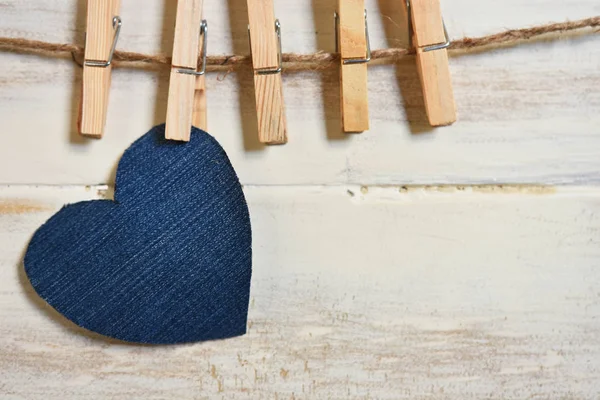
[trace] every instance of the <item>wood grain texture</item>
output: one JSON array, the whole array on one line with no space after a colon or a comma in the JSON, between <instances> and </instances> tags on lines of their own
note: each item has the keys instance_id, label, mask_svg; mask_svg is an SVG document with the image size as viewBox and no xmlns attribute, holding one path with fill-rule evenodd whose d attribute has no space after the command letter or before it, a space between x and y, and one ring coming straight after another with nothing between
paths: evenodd
<instances>
[{"instance_id":1,"label":"wood grain texture","mask_svg":"<svg viewBox=\"0 0 600 400\"><path fill-rule=\"evenodd\" d=\"M210 95L208 131L220 140L244 184L318 184L375 183L379 184L502 183L597 184L600 167L600 97L599 85L600 35L532 43L469 55L451 54L450 67L460 122L451 126L432 130L427 119L414 57L406 59L396 66L369 66L370 131L363 135L340 135L339 73L334 71L285 74L283 78L290 143L272 149L256 146L257 129L253 76L247 70L227 75L209 74L205 84ZM81 69L69 61L2 53L0 67L0 116L4 124L0 156L11 168L0 169L0 184L84 184L113 182L115 165L125 148L155 124L165 123L169 70L150 71L113 70L105 137L100 141L80 141L76 124L81 84ZM479 36L514 28L597 15L597 0L583 0L568 4L554 0L540 4L511 0L502 2L462 0L442 3L443 13L451 37ZM78 10L75 0L53 0L38 8L30 2L5 0L0 17L0 35L84 44L85 8ZM151 53L171 53L176 8L158 0L129 0L120 7L124 22L118 48ZM332 17L336 2L275 2L282 23L284 51L306 53L322 49L333 51L334 35ZM245 2L205 3L203 11L211 26L210 54L248 54L247 11ZM366 0L372 47L406 46L402 6L395 0Z\"/></svg>"},{"instance_id":2,"label":"wood grain texture","mask_svg":"<svg viewBox=\"0 0 600 400\"><path fill-rule=\"evenodd\" d=\"M411 13L413 33L413 43L416 50L417 67L422 87L424 104L429 123L433 126L443 126L453 124L456 120L456 109L449 67L447 49L440 49L426 52L426 47L446 42L446 38L443 27L443 22L439 0L411 0Z\"/></svg>"},{"instance_id":3,"label":"wood grain texture","mask_svg":"<svg viewBox=\"0 0 600 400\"><path fill-rule=\"evenodd\" d=\"M343 132L362 132L369 129L368 90L367 69L367 64L344 64L347 59L363 59L367 57L367 40L365 28L365 17L364 0L338 0L339 16L339 51L341 55L340 64L340 86L341 120Z\"/></svg>"},{"instance_id":4,"label":"wood grain texture","mask_svg":"<svg viewBox=\"0 0 600 400\"><path fill-rule=\"evenodd\" d=\"M203 0L179 0L177 6L175 33L173 48L173 58L170 77L166 121L165 137L172 140L189 141L191 129L194 122L206 122L202 107L206 105L202 98L205 93L204 77L180 73L178 67L188 69L197 70L199 56L202 42L200 38Z\"/></svg>"},{"instance_id":5,"label":"wood grain texture","mask_svg":"<svg viewBox=\"0 0 600 400\"><path fill-rule=\"evenodd\" d=\"M249 29L252 59L253 66L255 70L278 68L278 44L275 29L275 20L273 0L247 0L249 24Z\"/></svg>"},{"instance_id":6,"label":"wood grain texture","mask_svg":"<svg viewBox=\"0 0 600 400\"><path fill-rule=\"evenodd\" d=\"M283 144L287 142L287 131L284 102L283 97L283 87L281 74L262 75L254 73L256 112L258 124L258 138L261 143L270 144Z\"/></svg>"},{"instance_id":7,"label":"wood grain texture","mask_svg":"<svg viewBox=\"0 0 600 400\"><path fill-rule=\"evenodd\" d=\"M113 44L115 33L115 29L113 25L113 18L119 15L120 5L120 0L87 0L87 7L86 39L85 48L85 59L92 61L107 61Z\"/></svg>"},{"instance_id":8,"label":"wood grain texture","mask_svg":"<svg viewBox=\"0 0 600 400\"><path fill-rule=\"evenodd\" d=\"M365 16L365 0L338 0L339 26L339 51L342 58L366 58L366 45L367 43L364 26Z\"/></svg>"},{"instance_id":9,"label":"wood grain texture","mask_svg":"<svg viewBox=\"0 0 600 400\"><path fill-rule=\"evenodd\" d=\"M34 230L64 203L99 197L97 188L18 187L0 188L0 204L13 204L0 213L0 370L1 397L19 399L141 397L151 399L180 398L320 398L451 399L512 398L591 399L597 397L600 379L599 296L600 193L599 189L524 187L411 188L391 187L289 187L245 187L254 229L254 265L247 336L234 339L193 345L163 347L133 346L107 341L74 327L42 303L30 288L21 266L23 250ZM22 204L25 212L15 212L14 204Z\"/></svg>"},{"instance_id":10,"label":"wood grain texture","mask_svg":"<svg viewBox=\"0 0 600 400\"><path fill-rule=\"evenodd\" d=\"M283 144L287 142L287 130L281 73L266 75L261 75L260 70L273 70L279 68L279 47L275 27L275 18L272 0L247 0L252 60L254 72L255 100L258 125L258 139L260 143L269 144Z\"/></svg>"},{"instance_id":11,"label":"wood grain texture","mask_svg":"<svg viewBox=\"0 0 600 400\"><path fill-rule=\"evenodd\" d=\"M254 265L247 336L227 341L175 347L141 347L109 342L75 328L42 303L28 284L22 268L23 252L34 231L65 203L105 197L106 188L87 185L114 181L116 164L125 149L152 126L165 121L170 70L114 70L105 138L97 142L78 137L76 125L82 71L70 61L2 53L0 74L0 298L0 399L167 398L286 399L290 398L473 399L492 398L595 399L600 391L599 289L600 229L600 114L599 35L531 43L474 54L449 54L460 123L432 131L427 119L415 58L410 56L395 66L369 66L370 131L361 135L340 135L339 70L286 74L282 80L291 140L286 146L262 147L257 142L253 71L207 75L209 132L221 142L244 184L252 218ZM452 37L473 36L599 14L596 0L530 2L458 0L442 2L442 13ZM0 0L0 35L84 44L85 1L48 0L43 3ZM172 54L176 7L162 0L129 0L122 3L123 29L118 48L148 53ZM286 52L334 51L333 1L275 1ZM206 2L203 11L211 26L210 54L249 54L246 1ZM366 0L372 48L407 46L401 0Z\"/></svg>"},{"instance_id":12,"label":"wood grain texture","mask_svg":"<svg viewBox=\"0 0 600 400\"><path fill-rule=\"evenodd\" d=\"M422 47L434 44L442 43L446 41L442 24L443 18L440 4L440 0L411 0L412 19L414 32L414 43L415 47Z\"/></svg>"},{"instance_id":13,"label":"wood grain texture","mask_svg":"<svg viewBox=\"0 0 600 400\"><path fill-rule=\"evenodd\" d=\"M193 75L179 73L176 68L172 68L170 75L168 100L167 107L165 137L170 140L189 141L195 104L196 77Z\"/></svg>"},{"instance_id":14,"label":"wood grain texture","mask_svg":"<svg viewBox=\"0 0 600 400\"><path fill-rule=\"evenodd\" d=\"M79 124L79 132L83 135L98 138L102 137L106 123L111 82L112 65L104 68L84 66L83 70Z\"/></svg>"},{"instance_id":15,"label":"wood grain texture","mask_svg":"<svg viewBox=\"0 0 600 400\"><path fill-rule=\"evenodd\" d=\"M192 120L192 124L197 127L203 130L207 131L207 109L206 80L204 75L195 77L195 85L193 107Z\"/></svg>"},{"instance_id":16,"label":"wood grain texture","mask_svg":"<svg viewBox=\"0 0 600 400\"><path fill-rule=\"evenodd\" d=\"M452 124L457 120L456 111L448 58L447 50L443 49L426 52L418 48L416 57L417 61L417 67L423 91L423 100L429 123L433 126L443 126Z\"/></svg>"},{"instance_id":17,"label":"wood grain texture","mask_svg":"<svg viewBox=\"0 0 600 400\"><path fill-rule=\"evenodd\" d=\"M83 135L98 138L102 137L106 123L111 80L112 66L104 67L96 67L84 65L83 69L81 101L79 113L79 132ZM114 17L119 15L120 5L120 0L88 0L87 5L87 12L85 54L85 60L107 62L109 59L116 32L113 22Z\"/></svg>"},{"instance_id":18,"label":"wood grain texture","mask_svg":"<svg viewBox=\"0 0 600 400\"><path fill-rule=\"evenodd\" d=\"M341 119L344 132L362 132L369 129L368 81L367 76L367 64L352 64L344 65L341 60L340 87Z\"/></svg>"},{"instance_id":19,"label":"wood grain texture","mask_svg":"<svg viewBox=\"0 0 600 400\"><path fill-rule=\"evenodd\" d=\"M200 37L200 31L202 15L203 0L177 0L177 9L173 51L172 65L180 67L196 69L198 62Z\"/></svg>"}]
</instances>

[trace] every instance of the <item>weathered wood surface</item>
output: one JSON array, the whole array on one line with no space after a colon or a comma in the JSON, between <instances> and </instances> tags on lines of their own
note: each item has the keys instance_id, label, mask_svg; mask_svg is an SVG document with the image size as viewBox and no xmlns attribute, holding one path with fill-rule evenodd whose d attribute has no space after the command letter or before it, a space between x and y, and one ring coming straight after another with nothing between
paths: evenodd
<instances>
[{"instance_id":1,"label":"weathered wood surface","mask_svg":"<svg viewBox=\"0 0 600 400\"><path fill-rule=\"evenodd\" d=\"M400 398L421 399L544 398L593 399L600 393L600 273L600 189L504 188L429 189L351 187L246 187L254 232L254 264L248 334L240 338L194 345L166 347L135 346L109 342L83 332L45 306L28 285L21 263L24 247L33 231L64 203L98 197L96 188L47 188L17 187L0 189L0 371L0 390L5 398L229 398Z\"/></svg>"},{"instance_id":2,"label":"weathered wood surface","mask_svg":"<svg viewBox=\"0 0 600 400\"><path fill-rule=\"evenodd\" d=\"M70 61L0 53L0 323L0 399L97 398L226 398L279 399L302 398L475 399L490 398L597 399L600 394L600 97L600 35L532 43L468 55L451 54L450 63L459 119L454 126L429 131L414 57L395 66L369 66L370 131L355 136L340 133L339 67L323 72L288 73L283 77L289 138L287 146L263 147L258 142L252 71L249 66L229 75L208 74L206 82L209 130L226 149L243 182L251 210L254 238L254 270L248 335L228 341L169 347L134 346L108 341L76 328L50 309L34 294L23 273L22 256L33 231L65 203L108 196L94 184L113 182L117 160L130 143L165 118L169 69L137 70L114 69L106 131L102 141L83 139L75 133L82 71ZM599 14L597 0L526 2L516 1L441 0L445 20L452 37L473 36ZM85 0L49 0L42 2L0 0L0 35L84 44ZM175 0L123 0L120 49L154 53L172 54ZM281 21L285 52L333 51L333 0L275 1L275 14ZM207 1L203 9L210 26L210 54L248 54L246 1ZM407 45L401 0L366 0L372 48Z\"/></svg>"},{"instance_id":3,"label":"weathered wood surface","mask_svg":"<svg viewBox=\"0 0 600 400\"><path fill-rule=\"evenodd\" d=\"M222 142L245 184L445 183L496 182L597 183L600 161L600 34L532 44L449 58L459 121L454 126L429 130L414 57L407 58L401 65L369 67L370 130L361 136L341 134L338 67L324 72L283 74L289 142L286 146L264 147L258 141L253 82L250 66L225 77L214 73L207 76L208 130ZM11 168L0 169L0 183L65 184L111 183L114 167L124 148L154 125L165 121L169 70L152 71L114 70L106 131L102 141L83 140L75 134L81 70L70 61L2 53L0 65L0 118L2 122L0 156ZM512 0L501 2L472 0L452 1L442 1L444 17L452 37L475 36L526 26L598 15L598 0L527 2ZM0 36L19 36L49 41L84 43L85 1L52 0L44 3L3 0L0 16ZM323 0L285 1L275 1L275 12L282 24L283 51L305 53L334 49L333 18L336 2ZM123 28L118 48L136 51L171 54L175 14L174 0L129 0L122 5ZM208 2L203 9L210 26L210 54L249 54L246 1ZM406 45L407 36L400 0L367 0L372 48Z\"/></svg>"}]
</instances>

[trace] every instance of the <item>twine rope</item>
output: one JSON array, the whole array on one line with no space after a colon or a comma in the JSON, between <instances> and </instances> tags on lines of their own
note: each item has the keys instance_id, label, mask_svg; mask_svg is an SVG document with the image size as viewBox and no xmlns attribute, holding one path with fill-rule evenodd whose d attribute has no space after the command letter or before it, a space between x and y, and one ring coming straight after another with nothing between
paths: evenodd
<instances>
[{"instance_id":1,"label":"twine rope","mask_svg":"<svg viewBox=\"0 0 600 400\"><path fill-rule=\"evenodd\" d=\"M600 16L573 21L543 25L527 28L508 30L500 33L479 37L466 37L452 42L449 50L466 52L483 50L491 47L515 45L524 41L541 38L545 35L571 33L587 28L591 28L590 33L598 33L600 25ZM0 37L0 51L10 52L22 54L32 54L57 58L72 57L73 61L81 66L84 55L84 48L80 45L52 43L21 38ZM303 54L287 53L282 55L283 65L284 70L292 71L313 70L321 70L336 66L339 59L339 53L318 52L311 54ZM171 66L171 57L163 55L152 55L128 51L116 50L113 59L114 66L124 68L147 68L151 66ZM207 71L231 71L237 67L251 64L251 55L209 55L207 59ZM372 51L372 63L381 64L393 64L405 56L414 53L414 49L400 48L390 48Z\"/></svg>"}]
</instances>

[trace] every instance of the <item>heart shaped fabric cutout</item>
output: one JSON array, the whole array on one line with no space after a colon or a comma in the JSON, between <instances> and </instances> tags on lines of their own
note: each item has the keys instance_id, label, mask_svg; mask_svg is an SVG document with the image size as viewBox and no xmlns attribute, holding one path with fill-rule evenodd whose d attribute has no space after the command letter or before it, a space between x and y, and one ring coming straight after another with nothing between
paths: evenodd
<instances>
[{"instance_id":1,"label":"heart shaped fabric cutout","mask_svg":"<svg viewBox=\"0 0 600 400\"><path fill-rule=\"evenodd\" d=\"M248 209L239 180L225 152L212 136L193 127L189 143L164 140L164 124L154 128L134 143L124 154L119 163L116 180L114 200L96 200L67 205L37 230L28 247L24 261L26 274L38 295L64 316L80 326L103 335L131 342L158 344L170 344L226 338L244 334L246 329L251 273L251 230Z\"/></svg>"}]
</instances>

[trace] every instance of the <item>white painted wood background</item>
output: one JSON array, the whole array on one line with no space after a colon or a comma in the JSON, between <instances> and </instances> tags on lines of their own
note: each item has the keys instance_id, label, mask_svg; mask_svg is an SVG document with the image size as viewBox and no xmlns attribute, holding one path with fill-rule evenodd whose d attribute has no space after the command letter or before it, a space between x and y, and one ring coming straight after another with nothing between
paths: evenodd
<instances>
[{"instance_id":1,"label":"white painted wood background","mask_svg":"<svg viewBox=\"0 0 600 400\"><path fill-rule=\"evenodd\" d=\"M101 141L81 139L74 130L82 71L70 61L0 53L0 381L0 399L146 398L219 398L285 399L294 398L480 399L484 398L591 399L600 398L600 35L547 40L473 54L453 55L450 60L460 120L452 127L428 130L413 58L394 66L373 66L368 70L372 130L361 135L343 136L339 131L338 77L335 71L284 74L290 144L264 148L257 144L251 75L246 68L219 81L214 73L207 79L209 130L225 147L244 185L252 216L255 253L248 335L225 341L173 347L134 346L108 341L77 328L44 304L33 292L22 270L22 256L33 231L65 203L110 196L117 160L130 143L165 118L168 70L114 70L106 134ZM477 36L514 28L600 15L598 0L540 1L443 0L442 7L452 37ZM85 0L0 1L0 35L83 44ZM284 51L305 53L333 49L333 0L276 1L276 14L282 23ZM122 15L124 22L119 49L170 54L175 10L174 0L123 0ZM210 24L210 54L248 53L246 5L244 0L206 1L204 13ZM406 45L400 0L366 0L373 48Z\"/></svg>"}]
</instances>

